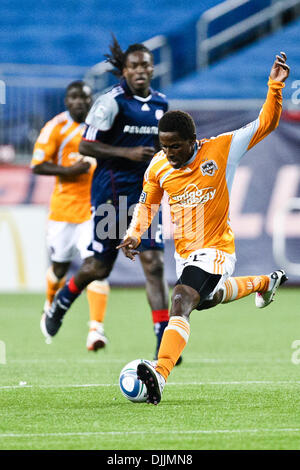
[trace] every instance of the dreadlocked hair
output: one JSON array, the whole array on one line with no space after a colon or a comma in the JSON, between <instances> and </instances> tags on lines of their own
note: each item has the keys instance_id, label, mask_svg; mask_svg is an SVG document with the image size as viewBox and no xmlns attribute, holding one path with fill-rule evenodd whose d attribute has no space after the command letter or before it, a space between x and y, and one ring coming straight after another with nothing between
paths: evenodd
<instances>
[{"instance_id":1,"label":"dreadlocked hair","mask_svg":"<svg viewBox=\"0 0 300 470\"><path fill-rule=\"evenodd\" d=\"M118 77L121 77L123 70L125 66L128 55L135 52L140 51L149 53L153 60L153 55L151 51L145 46L143 44L137 43L130 45L124 53L121 48L119 43L114 35L112 35L112 42L109 47L111 54L104 54L107 59L106 61L113 65L114 69L111 72Z\"/></svg>"}]
</instances>

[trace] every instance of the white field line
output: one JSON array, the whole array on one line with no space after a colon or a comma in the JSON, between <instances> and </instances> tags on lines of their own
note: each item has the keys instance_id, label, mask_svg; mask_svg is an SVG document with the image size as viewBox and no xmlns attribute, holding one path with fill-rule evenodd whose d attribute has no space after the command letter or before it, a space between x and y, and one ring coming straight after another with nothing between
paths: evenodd
<instances>
[{"instance_id":1,"label":"white field line","mask_svg":"<svg viewBox=\"0 0 300 470\"><path fill-rule=\"evenodd\" d=\"M282 385L300 385L300 381L266 381L254 380L252 381L225 381L195 382L168 382L167 386L205 386L242 385ZM116 387L119 385L116 383L112 384L61 384L31 385L26 384L22 385L10 385L0 386L0 390L18 389L35 388L78 388L101 387Z\"/></svg>"},{"instance_id":2,"label":"white field line","mask_svg":"<svg viewBox=\"0 0 300 470\"><path fill-rule=\"evenodd\" d=\"M68 432L46 433L1 433L0 438L8 438L6 437L17 438L50 437L73 437L78 436L82 437L99 436L112 436L116 435L120 436L137 435L151 435L155 434L157 435L164 434L162 435L171 434L181 435L222 434L253 434L258 433L262 434L273 433L300 433L300 428L278 428L270 429L266 428L259 429L255 428L253 429L226 429L194 430L160 430L156 431L152 429L148 431L144 430L138 431L112 431L78 432Z\"/></svg>"},{"instance_id":3,"label":"white field line","mask_svg":"<svg viewBox=\"0 0 300 470\"><path fill-rule=\"evenodd\" d=\"M257 362L262 363L290 363L290 357L286 359L274 358L261 358L245 359L237 357L238 358L188 358L187 362L191 363L200 364L204 363L229 364L257 364ZM54 360L42 359L12 359L7 362L7 364L34 364L45 363L49 364L54 363L60 363L67 364L70 362L70 358L66 359L59 358ZM96 364L100 365L109 364L123 364L125 360L119 359L106 359L101 357L101 361L98 359L76 359L76 363Z\"/></svg>"}]
</instances>

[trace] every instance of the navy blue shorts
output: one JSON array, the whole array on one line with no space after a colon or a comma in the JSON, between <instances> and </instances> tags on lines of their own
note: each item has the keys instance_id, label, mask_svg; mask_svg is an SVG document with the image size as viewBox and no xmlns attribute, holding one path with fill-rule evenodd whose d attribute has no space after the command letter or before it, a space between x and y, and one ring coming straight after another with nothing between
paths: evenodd
<instances>
[{"instance_id":1,"label":"navy blue shorts","mask_svg":"<svg viewBox=\"0 0 300 470\"><path fill-rule=\"evenodd\" d=\"M140 192L138 187L138 190L133 191L127 196L118 196L118 199L109 197L106 191L103 191L101 199L97 201L97 207L93 207L93 238L91 243L88 248L93 251L95 257L102 260L105 259L114 260L118 254L116 248L121 242L131 221L134 207L139 200ZM138 251L155 250L163 250L164 246L162 228L162 214L160 209L148 230L142 237L141 243L137 249Z\"/></svg>"}]
</instances>

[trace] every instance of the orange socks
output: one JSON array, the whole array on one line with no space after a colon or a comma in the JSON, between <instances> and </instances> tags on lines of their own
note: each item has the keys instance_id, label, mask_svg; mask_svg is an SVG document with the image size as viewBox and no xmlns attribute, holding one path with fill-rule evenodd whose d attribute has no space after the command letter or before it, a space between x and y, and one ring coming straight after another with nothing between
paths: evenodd
<instances>
[{"instance_id":1,"label":"orange socks","mask_svg":"<svg viewBox=\"0 0 300 470\"><path fill-rule=\"evenodd\" d=\"M94 281L87 286L87 296L89 304L90 318L91 322L95 321L99 323L103 323L105 316L108 297L110 288L109 289L109 284L107 280L101 281Z\"/></svg>"},{"instance_id":2,"label":"orange socks","mask_svg":"<svg viewBox=\"0 0 300 470\"><path fill-rule=\"evenodd\" d=\"M53 267L51 266L50 266L47 271L46 276L46 295L47 303L48 301L50 306L56 293L65 283L66 279L66 277L61 278L61 279L57 278L53 271Z\"/></svg>"},{"instance_id":3,"label":"orange socks","mask_svg":"<svg viewBox=\"0 0 300 470\"><path fill-rule=\"evenodd\" d=\"M166 381L188 341L190 333L190 326L188 320L180 316L171 316L168 325L165 329L158 353L158 359L156 367L157 372L161 374ZM230 278L225 282L224 293L222 302L225 303L244 297L254 292L265 292L269 289L270 277L266 275L260 276L250 276Z\"/></svg>"},{"instance_id":4,"label":"orange socks","mask_svg":"<svg viewBox=\"0 0 300 470\"><path fill-rule=\"evenodd\" d=\"M255 292L266 292L269 287L270 278L266 275L259 276L230 277L224 284L224 291L223 296L222 303L226 303L240 298L245 297Z\"/></svg>"},{"instance_id":5,"label":"orange socks","mask_svg":"<svg viewBox=\"0 0 300 470\"><path fill-rule=\"evenodd\" d=\"M180 316L171 316L168 325L165 329L158 354L158 360L156 370L166 379L175 365L187 343L190 335L190 326L188 321L184 318Z\"/></svg>"}]
</instances>

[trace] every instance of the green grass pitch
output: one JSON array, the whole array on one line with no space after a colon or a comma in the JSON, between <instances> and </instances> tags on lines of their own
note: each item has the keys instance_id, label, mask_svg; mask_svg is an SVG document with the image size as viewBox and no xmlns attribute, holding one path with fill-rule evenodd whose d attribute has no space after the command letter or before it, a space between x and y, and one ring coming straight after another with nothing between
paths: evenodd
<instances>
[{"instance_id":1,"label":"green grass pitch","mask_svg":"<svg viewBox=\"0 0 300 470\"><path fill-rule=\"evenodd\" d=\"M74 304L64 320L64 325L50 346L46 344L39 330L40 311L44 300L43 295L0 295L0 345L6 346L6 363L0 363L0 449L102 449L131 450L254 449L300 449L300 364L292 363L292 356L300 358L291 343L300 339L299 316L299 289L282 288L277 294L272 305L262 310L255 308L253 295L245 299L204 312L193 311L191 318L191 336L184 353L184 362L173 370L165 389L161 403L157 406L130 403L121 395L118 385L119 372L126 363L137 358L153 359L155 340L152 323L144 289L122 289L112 288L106 320L106 332L110 342L106 349L95 353L86 351L88 311L85 294Z\"/></svg>"}]
</instances>

